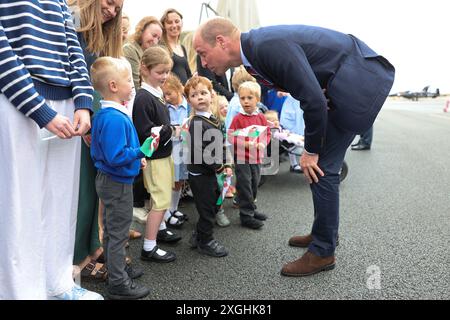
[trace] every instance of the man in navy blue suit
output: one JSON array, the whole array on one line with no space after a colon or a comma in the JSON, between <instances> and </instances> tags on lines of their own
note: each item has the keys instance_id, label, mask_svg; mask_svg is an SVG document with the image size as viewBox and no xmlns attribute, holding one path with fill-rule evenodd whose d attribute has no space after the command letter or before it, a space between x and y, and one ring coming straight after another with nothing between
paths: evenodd
<instances>
[{"instance_id":1,"label":"man in navy blue suit","mask_svg":"<svg viewBox=\"0 0 450 320\"><path fill-rule=\"evenodd\" d=\"M311 234L290 238L289 245L297 247L307 247L308 251L299 259L285 265L280 274L287 276L307 276L320 272L334 269L339 223L339 174L347 150L356 135L367 131L373 124L393 85L395 69L386 59L376 53L360 40L353 36L323 28L300 25L266 27L242 33L228 19L216 18L206 22L199 27L194 38L194 47L201 59L202 65L217 74L224 74L228 68L243 65L262 85L289 93L300 102L304 112L305 128L305 151L301 158L301 166L311 186L314 206L314 221Z\"/></svg>"}]
</instances>

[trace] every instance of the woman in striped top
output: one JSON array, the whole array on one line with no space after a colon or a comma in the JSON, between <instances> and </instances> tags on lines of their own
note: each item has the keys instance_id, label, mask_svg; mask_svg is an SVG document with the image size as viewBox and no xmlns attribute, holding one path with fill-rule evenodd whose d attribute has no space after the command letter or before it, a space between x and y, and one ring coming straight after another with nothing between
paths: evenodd
<instances>
[{"instance_id":1,"label":"woman in striped top","mask_svg":"<svg viewBox=\"0 0 450 320\"><path fill-rule=\"evenodd\" d=\"M73 138L84 135L90 128L90 111L92 107L92 90L85 61L69 11L65 0L0 0L0 106L2 114L0 118L0 149L2 153L0 176L4 190L0 193L0 233L3 237L0 246L0 285L0 299L101 299L100 295L82 289L74 284L72 277L72 263L78 194L80 146L82 140Z\"/></svg>"}]
</instances>

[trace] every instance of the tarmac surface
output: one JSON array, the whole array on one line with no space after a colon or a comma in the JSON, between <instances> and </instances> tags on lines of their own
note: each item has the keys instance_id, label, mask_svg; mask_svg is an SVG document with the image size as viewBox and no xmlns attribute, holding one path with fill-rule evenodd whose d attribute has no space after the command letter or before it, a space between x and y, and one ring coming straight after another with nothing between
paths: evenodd
<instances>
[{"instance_id":1,"label":"tarmac surface","mask_svg":"<svg viewBox=\"0 0 450 320\"><path fill-rule=\"evenodd\" d=\"M174 263L163 265L145 262L139 260L142 240L132 241L129 251L135 264L145 268L145 274L139 281L151 289L148 300L314 300L431 299L450 300L450 114L443 113L444 99L424 99L417 102L402 100L388 100L375 125L374 140L371 151L348 151L346 159L350 169L348 176L341 186L340 244L336 252L337 264L335 270L304 278L287 278L279 275L283 264L299 258L306 249L290 248L287 243L290 236L309 233L313 220L313 209L310 189L303 176L289 172L288 161L281 163L280 172L260 188L257 202L259 209L271 217L260 231L254 231L240 227L238 211L232 208L230 199L226 203L226 213L232 222L230 228L215 228L215 236L231 252L228 257L217 259L204 256L189 247L188 241L196 219L196 212L192 202L187 202L180 210L191 217L179 232L184 237L178 245L161 247L175 252L178 258ZM84 287L104 294L105 285L83 281Z\"/></svg>"}]
</instances>

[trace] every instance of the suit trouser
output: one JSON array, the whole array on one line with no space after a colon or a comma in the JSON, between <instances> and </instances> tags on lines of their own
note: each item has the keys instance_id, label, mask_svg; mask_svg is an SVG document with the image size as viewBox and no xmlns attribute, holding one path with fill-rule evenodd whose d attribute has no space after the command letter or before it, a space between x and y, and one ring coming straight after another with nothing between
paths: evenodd
<instances>
[{"instance_id":1,"label":"suit trouser","mask_svg":"<svg viewBox=\"0 0 450 320\"><path fill-rule=\"evenodd\" d=\"M41 139L53 136L49 131L39 128L34 121L26 117L9 103L4 95L0 95L1 114L0 119L0 237L0 299L43 299L61 294L73 287L72 269L79 185L81 140L78 136L69 140L53 139L45 142ZM74 111L73 100L47 101L47 104L60 114L73 119Z\"/></svg>"},{"instance_id":2,"label":"suit trouser","mask_svg":"<svg viewBox=\"0 0 450 320\"><path fill-rule=\"evenodd\" d=\"M257 194L258 186L260 181L261 175L261 166L257 164L236 164L235 167L236 178L237 180L236 187L239 198L239 205L241 221L242 220L254 218L253 217L257 208L255 201Z\"/></svg>"},{"instance_id":3,"label":"suit trouser","mask_svg":"<svg viewBox=\"0 0 450 320\"><path fill-rule=\"evenodd\" d=\"M360 136L360 143L364 144L368 146L371 146L373 138L373 125L370 129Z\"/></svg>"},{"instance_id":4,"label":"suit trouser","mask_svg":"<svg viewBox=\"0 0 450 320\"><path fill-rule=\"evenodd\" d=\"M96 178L96 189L98 194L104 205L104 212L103 216L104 232L103 245L108 273L108 286L118 286L128 280L129 276L125 270L126 266L126 244L129 239L129 230L132 224L133 210L133 186L113 181L109 176L99 171Z\"/></svg>"},{"instance_id":5,"label":"suit trouser","mask_svg":"<svg viewBox=\"0 0 450 320\"><path fill-rule=\"evenodd\" d=\"M218 211L217 201L218 201L220 194L216 175L204 175L194 176L189 173L189 182L194 198L195 205L199 215L199 219L197 223L197 238L200 243L205 244L213 240L213 231L216 215Z\"/></svg>"},{"instance_id":6,"label":"suit trouser","mask_svg":"<svg viewBox=\"0 0 450 320\"><path fill-rule=\"evenodd\" d=\"M355 139L355 134L343 131L336 127L329 119L327 127L327 134L324 149L320 155L318 164L326 176L320 178L318 183L313 183L311 186L314 208L314 221L312 229L312 233L313 241L309 247L310 251L319 256L326 257L334 255L339 226L339 192L340 180L339 173L342 167L346 152L351 143Z\"/></svg>"}]
</instances>

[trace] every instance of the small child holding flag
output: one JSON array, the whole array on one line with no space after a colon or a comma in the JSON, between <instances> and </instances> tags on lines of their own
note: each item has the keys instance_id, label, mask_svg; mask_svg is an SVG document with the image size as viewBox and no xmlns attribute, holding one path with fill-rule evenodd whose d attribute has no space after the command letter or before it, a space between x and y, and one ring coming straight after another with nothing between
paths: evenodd
<instances>
[{"instance_id":1,"label":"small child holding flag","mask_svg":"<svg viewBox=\"0 0 450 320\"><path fill-rule=\"evenodd\" d=\"M207 78L201 77L193 77L187 83L185 87L185 94L191 107L195 110L195 115L189 120L189 135L188 139L189 153L189 162L188 166L189 176L189 183L194 196L196 207L199 214L199 219L195 230L190 241L193 248L197 248L199 253L215 257L224 257L228 255L228 251L214 238L213 233L215 218L218 211L217 201L221 196L217 179L216 174L224 173L230 178L232 174L231 167L226 164L226 154L223 134L221 130L219 121L211 114L212 88L212 83Z\"/></svg>"},{"instance_id":2,"label":"small child holding flag","mask_svg":"<svg viewBox=\"0 0 450 320\"><path fill-rule=\"evenodd\" d=\"M242 108L240 113L232 121L228 134L228 138L234 147L235 170L237 181L236 185L239 198L240 217L242 226L252 229L259 229L264 225L263 221L267 219L266 215L258 211L255 202L257 194L257 190L261 175L261 165L265 150L270 141L271 135L267 121L263 114L259 113L257 105L261 98L261 88L256 82L245 82L239 88L238 92Z\"/></svg>"},{"instance_id":3,"label":"small child holding flag","mask_svg":"<svg viewBox=\"0 0 450 320\"><path fill-rule=\"evenodd\" d=\"M101 109L94 118L92 128L92 135L91 156L98 171L96 179L96 190L104 205L103 223L104 227L103 245L108 274L107 296L111 299L141 299L149 294L148 288L139 285L132 280L144 274L142 270L133 269L126 264L126 254L125 247L129 237L129 230L132 222L133 208L133 182L142 167L146 167L146 161L140 147L138 136L131 120L131 111L122 103L131 99L132 91L132 81L128 61L109 57L103 57L96 60L91 69L91 75L94 88L102 95ZM148 139L144 145L150 144Z\"/></svg>"}]
</instances>

